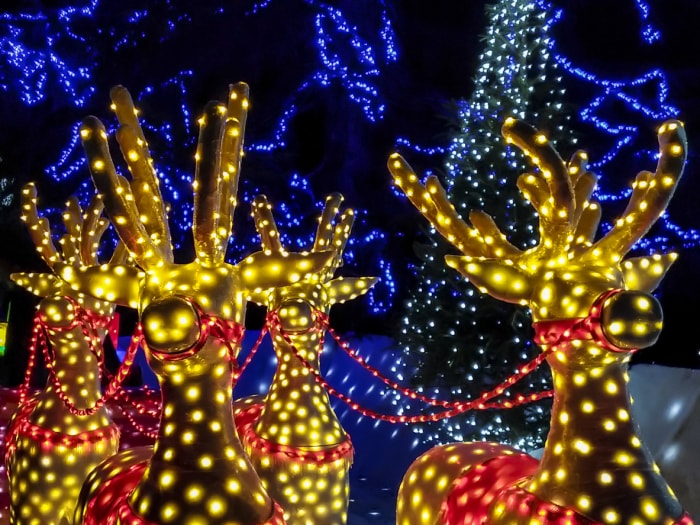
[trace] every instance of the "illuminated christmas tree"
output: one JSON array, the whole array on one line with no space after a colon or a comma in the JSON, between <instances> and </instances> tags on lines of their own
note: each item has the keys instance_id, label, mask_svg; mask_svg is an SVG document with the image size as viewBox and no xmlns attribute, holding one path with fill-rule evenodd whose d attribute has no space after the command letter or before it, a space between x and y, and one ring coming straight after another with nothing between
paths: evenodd
<instances>
[{"instance_id":1,"label":"illuminated christmas tree","mask_svg":"<svg viewBox=\"0 0 700 525\"><path fill-rule=\"evenodd\" d=\"M551 13L530 3L502 0L486 8L490 24L485 33L473 95L459 105L460 128L453 137L446 163L445 183L451 200L465 219L482 223L488 219L469 210L482 210L498 218L501 229L518 248L532 247L537 241L536 216L512 183L526 168L525 158L501 139L498 127L507 116L522 118L534 123L556 142L569 118L562 102L564 92L558 67L551 58L547 40L552 21ZM403 358L397 366L400 377L419 387L436 387L457 399L472 398L499 383L535 354L531 344L531 321L525 309L520 306L500 303L478 291L444 264L444 255L454 251L438 233L426 231L427 242L416 247L421 261L416 267L415 286L407 299L399 339L403 348ZM484 439L506 442L525 448L540 446L545 435L548 413L546 405L538 404L506 411L491 411L467 414L424 429L428 440L446 441ZM549 371L541 370L530 376L528 381L511 389L512 393L544 390L549 382Z\"/></svg>"}]
</instances>

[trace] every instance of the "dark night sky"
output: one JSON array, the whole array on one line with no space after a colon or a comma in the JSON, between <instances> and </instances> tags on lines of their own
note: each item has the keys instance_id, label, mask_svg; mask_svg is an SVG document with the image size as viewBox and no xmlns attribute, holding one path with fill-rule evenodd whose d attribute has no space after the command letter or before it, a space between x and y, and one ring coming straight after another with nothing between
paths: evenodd
<instances>
[{"instance_id":1,"label":"dark night sky","mask_svg":"<svg viewBox=\"0 0 700 525\"><path fill-rule=\"evenodd\" d=\"M42 174L44 167L56 160L76 122L89 112L107 118L108 87L120 82L136 93L148 84L156 84L186 68L195 71L183 100L195 113L208 99L225 97L227 83L244 80L251 84L252 108L248 121L248 144L268 138L294 90L318 68L318 50L311 39L316 2L274 0L257 15L244 15L252 2L237 2L217 15L221 1L185 1L153 1L150 13L135 32L122 23L140 2L121 2L98 8L94 17L71 28L90 37L84 49L72 43L62 50L79 63L89 63L96 92L84 108L73 107L56 87L40 105L28 106L18 102L12 91L0 91L0 176L12 176L24 181L38 178L41 195L57 204L76 189L76 182L56 184ZM273 201L284 200L289 189L278 180L295 170L309 177L315 196L341 190L350 205L368 210L368 221L390 231L386 252L397 255L397 266L403 268L416 260L410 249L420 219L411 207L393 194L384 164L397 136L405 136L424 146L448 144L450 100L469 97L480 45L479 34L485 26L484 1L446 0L386 0L387 12L392 19L399 55L397 62L383 65L375 84L386 107L384 118L377 125L369 122L355 104L349 103L347 90L340 83L304 90L296 99L298 111L291 121L285 150L269 155L250 152L243 168L243 178L256 179ZM631 77L661 66L670 79L670 101L679 108L689 134L691 154L684 178L670 210L673 219L684 228L700 228L695 202L700 188L700 170L694 144L700 144L700 59L695 55L700 3L695 0L657 0L650 2L650 21L661 31L663 39L651 46L640 41L641 18L633 0L558 0L554 4L564 9L565 17L554 29L560 50L577 64L610 78ZM641 359L700 368L698 337L691 328L700 310L700 288L695 269L700 263L698 247L683 251L659 292L667 317L665 332L656 347L642 352ZM0 220L1 273L40 266L14 211ZM643 127L639 138L605 174L624 186L641 168L633 156L636 147L654 148L654 124L631 115ZM367 0L332 1L366 38L376 34L381 22L379 2ZM340 311L335 316L341 328L387 332L401 309L397 301L389 315L375 319L360 312L361 304ZM51 11L66 2L4 2L6 13ZM179 102L151 97L139 106L155 120L173 111ZM408 154L417 170L441 170L442 158ZM117 36L109 36L108 27L132 31L133 46L112 49ZM574 106L590 99L590 90L573 82L567 86ZM190 166L191 152L172 144L169 151L183 167ZM170 30L166 22L181 15L190 17ZM610 106L609 111L627 119L626 108ZM583 125L583 147L590 145L585 136L596 137ZM38 41L42 41L42 27L29 32ZM0 84L11 82L0 69ZM406 286L405 277L399 272L399 287ZM595 143L589 148L595 158Z\"/></svg>"}]
</instances>

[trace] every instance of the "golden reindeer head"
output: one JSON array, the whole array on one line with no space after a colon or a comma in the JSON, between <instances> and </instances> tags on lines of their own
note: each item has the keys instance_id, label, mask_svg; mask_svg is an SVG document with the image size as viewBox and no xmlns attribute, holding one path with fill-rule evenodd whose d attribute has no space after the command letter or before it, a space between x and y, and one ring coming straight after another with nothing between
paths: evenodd
<instances>
[{"instance_id":1,"label":"golden reindeer head","mask_svg":"<svg viewBox=\"0 0 700 525\"><path fill-rule=\"evenodd\" d=\"M686 156L685 132L680 122L668 121L658 129L660 155L655 173L643 171L636 178L627 208L608 233L595 242L595 236L600 218L600 206L591 199L597 178L586 170L586 153L576 152L568 164L564 162L545 136L530 126L511 118L505 121L502 132L507 142L513 143L525 152L539 169L537 173L521 175L516 184L539 214L539 244L523 252L509 242L490 216L480 211L471 211L469 218L471 226L459 217L436 177L429 177L424 187L405 160L398 154L391 155L388 165L397 185L404 191L411 201L446 239L463 252L463 256L446 256L447 264L459 271L483 292L503 301L530 306L535 322L586 317L596 301L600 299L601 325L605 338L620 350L645 347L655 343L661 328L662 316L660 306L651 294L677 255L669 254L623 259L636 242L641 239L664 211L681 176Z\"/></svg>"},{"instance_id":2,"label":"golden reindeer head","mask_svg":"<svg viewBox=\"0 0 700 525\"><path fill-rule=\"evenodd\" d=\"M345 302L365 293L377 282L377 278L369 277L350 278L346 277L333 278L333 274L342 264L343 253L354 221L354 211L350 208L346 209L338 216L343 198L340 194L334 193L327 196L316 233L311 253L331 252L332 256L327 265L298 282L289 286L264 290L250 295L250 300L267 307L270 311L277 310L282 327L291 332L307 331L313 324L313 311L320 311L327 314L333 304ZM264 195L259 195L253 202L252 213L265 253L276 254L286 254L271 210L271 206Z\"/></svg>"},{"instance_id":3,"label":"golden reindeer head","mask_svg":"<svg viewBox=\"0 0 700 525\"><path fill-rule=\"evenodd\" d=\"M193 233L196 257L192 263L175 264L164 202L160 194L157 175L131 97L125 88L118 86L111 90L112 104L120 124L116 138L132 177L131 181L118 174L110 155L105 128L97 118L89 117L84 120L80 133L95 186L104 197L105 207L118 234L138 266L104 266L100 268L84 268L62 267L61 276L75 288L95 296L139 308L146 342L150 350L151 364L170 362L163 370L177 373L186 359L170 360L198 352L205 343L206 318L241 325L245 312L245 298L248 293L299 281L309 272L315 272L326 265L330 254L316 253L306 255L279 253L257 253L234 265L225 262L226 249L232 230L245 124L249 102L247 84L231 85L227 106L215 101L208 104L200 121L200 133L195 159Z\"/></svg>"},{"instance_id":4,"label":"golden reindeer head","mask_svg":"<svg viewBox=\"0 0 700 525\"><path fill-rule=\"evenodd\" d=\"M100 264L97 255L100 240L108 225L107 219L101 217L103 209L102 199L98 195L94 196L87 208L83 212L75 196L69 199L62 214L65 231L59 242L61 248L59 252L52 239L49 221L39 215L37 208L37 191L34 183L28 183L21 191L22 220L27 224L30 235L39 255L52 271L56 271L58 263L72 268L96 266ZM68 326L74 322L75 316L73 301L89 311L103 315L111 315L114 305L102 299L98 300L73 290L62 280L52 273L15 273L11 275L12 280L30 292L42 298L39 309L43 322L55 327ZM127 254L122 245L118 245L108 264L120 264Z\"/></svg>"}]
</instances>

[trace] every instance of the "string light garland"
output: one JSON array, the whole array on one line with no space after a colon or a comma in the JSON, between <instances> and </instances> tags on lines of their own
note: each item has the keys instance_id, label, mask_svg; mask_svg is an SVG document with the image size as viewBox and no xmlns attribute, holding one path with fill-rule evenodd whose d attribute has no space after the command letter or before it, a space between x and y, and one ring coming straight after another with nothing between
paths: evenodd
<instances>
[{"instance_id":1,"label":"string light garland","mask_svg":"<svg viewBox=\"0 0 700 525\"><path fill-rule=\"evenodd\" d=\"M56 357L50 353L45 334L47 331L54 332L65 331L64 328L48 327L39 316L36 320L40 326L37 336L37 342L42 351L45 365L49 372L49 380L52 384L55 393L72 415L79 416L90 416L95 414L105 406L108 400L115 398L120 389L123 382L130 372L142 335L138 326L117 372L109 382L102 395L90 406L79 409L66 392L68 389L59 377L56 371ZM94 315L89 315L82 308L77 311L75 316L76 324L84 331L89 324ZM97 359L101 369L104 368L104 359L100 350L95 347L94 340L87 339L89 350ZM30 356L35 355L37 348L33 346L29 349ZM37 360L32 356L31 360L34 364Z\"/></svg>"},{"instance_id":2,"label":"string light garland","mask_svg":"<svg viewBox=\"0 0 700 525\"><path fill-rule=\"evenodd\" d=\"M663 317L660 304L651 294L677 257L673 254L624 258L666 209L684 169L687 145L682 123L669 120L658 128L659 155L656 172L642 171L634 181L628 207L604 236L595 241L601 214L600 206L593 199L597 177L587 170L588 155L578 150L566 164L545 134L517 119L507 118L502 127L503 138L523 151L538 169L518 177L517 186L539 215L539 244L526 250L514 246L487 215L471 212L469 224L460 218L438 179L430 176L423 185L403 157L394 153L387 162L395 182L414 205L462 255L447 255L444 259L482 291L502 301L529 306L537 338L552 370L555 393L549 432L541 460L527 459L514 448L499 444L461 443L436 447L416 460L404 476L397 501L397 523L404 525L441 523L457 523L453 517L464 515L483 525L536 520L543 525L560 524L562 519L575 523L692 523L643 444L631 415L631 399L627 388L629 360L636 349L652 346L660 335ZM485 477L491 490L478 489Z\"/></svg>"},{"instance_id":3,"label":"string light garland","mask_svg":"<svg viewBox=\"0 0 700 525\"><path fill-rule=\"evenodd\" d=\"M342 349L356 362L375 377L394 390L411 399L417 399L433 406L439 406L445 408L458 408L465 411L465 404L469 406L469 402L452 400L442 400L428 397L419 392L401 385L386 377L377 369L370 365L353 349L349 345L347 341L342 340L330 326L328 317L321 312L314 312L319 316L324 327L332 336L338 345ZM541 354L519 369L518 373L508 378L491 391L483 393L479 396L481 402L477 405L466 409L467 410L479 410L489 408L510 408L553 396L553 392L549 390L531 394L527 396L517 394L513 401L507 400L485 405L484 401L503 394L508 387L516 383L529 374L543 362L546 357Z\"/></svg>"},{"instance_id":4,"label":"string light garland","mask_svg":"<svg viewBox=\"0 0 700 525\"><path fill-rule=\"evenodd\" d=\"M291 339L281 326L277 314L273 311L268 317L268 322L287 342L293 354L308 371L322 388L345 403L352 409L367 417L395 424L411 424L422 423L450 418L469 411L496 408L511 408L552 396L551 392L547 391L524 396L520 395L513 401L499 401L488 403L491 399L502 394L504 390L532 372L547 356L547 352L540 354L531 362L526 364L515 374L493 389L482 393L477 400L457 402L438 402L439 406L450 407L446 410L431 414L405 415L387 415L362 407L349 396L337 390L325 380L316 367L309 363L293 343ZM427 398L416 392L392 382L391 386L396 390L407 397L419 399L436 405L436 400Z\"/></svg>"}]
</instances>

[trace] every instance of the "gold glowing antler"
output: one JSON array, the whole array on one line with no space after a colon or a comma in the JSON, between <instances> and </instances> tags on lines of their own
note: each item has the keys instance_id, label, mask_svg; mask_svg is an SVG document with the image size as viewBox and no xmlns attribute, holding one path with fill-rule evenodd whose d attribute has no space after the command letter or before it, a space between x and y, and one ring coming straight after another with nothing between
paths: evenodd
<instances>
[{"instance_id":1,"label":"gold glowing antler","mask_svg":"<svg viewBox=\"0 0 700 525\"><path fill-rule=\"evenodd\" d=\"M505 301L529 304L534 299L530 296L542 276L538 276L542 266L563 268L573 260L588 268L618 265L634 243L642 237L664 210L682 173L686 150L685 135L681 122L669 121L659 128L660 159L655 173L643 172L638 176L626 211L607 235L593 244L600 217L600 206L591 200L597 178L586 170L587 155L579 150L566 165L545 136L531 126L509 118L504 124L502 132L506 140L522 149L540 169L538 173L519 176L518 187L539 214L540 239L537 246L523 252L509 244L490 217L479 212L471 212L470 218L473 228L460 219L435 178L429 178L424 188L419 182L413 171L398 154L390 156L389 168L398 184L417 208L430 220L439 232L467 256L446 256L447 264L456 268L483 291ZM620 266L626 289L652 291L676 257L670 254L631 260Z\"/></svg>"},{"instance_id":2,"label":"gold glowing antler","mask_svg":"<svg viewBox=\"0 0 700 525\"><path fill-rule=\"evenodd\" d=\"M318 252L328 249L333 250L335 254L332 267L328 269L331 275L342 263L344 250L350 235L354 220L354 211L351 207L346 209L338 216L343 198L342 194L334 193L326 197L324 208L320 217L313 248L313 251Z\"/></svg>"},{"instance_id":3,"label":"gold glowing antler","mask_svg":"<svg viewBox=\"0 0 700 525\"><path fill-rule=\"evenodd\" d=\"M343 198L340 193L333 193L327 196L319 221L313 246L311 251L316 253L332 251L333 257L329 264L328 271L329 277L342 263L342 256L354 222L354 210L350 208L346 209L338 216ZM252 215L264 249L273 252L285 252L280 237L272 211L272 207L264 195L258 195L254 200L252 207Z\"/></svg>"},{"instance_id":4,"label":"gold glowing antler","mask_svg":"<svg viewBox=\"0 0 700 525\"><path fill-rule=\"evenodd\" d=\"M627 208L608 233L594 245L589 254L593 257L609 257L613 260L626 254L638 240L642 238L663 213L673 195L682 174L687 154L687 141L685 131L681 122L672 120L665 123L658 130L659 156L656 172L641 171L633 184L633 191Z\"/></svg>"},{"instance_id":5,"label":"gold glowing antler","mask_svg":"<svg viewBox=\"0 0 700 525\"><path fill-rule=\"evenodd\" d=\"M52 241L50 223L46 218L39 215L37 207L37 193L35 183L27 183L21 193L21 202L23 213L21 217L27 225L32 239L39 254L49 267L53 269L56 263L62 262L74 267L95 265L99 263L97 254L100 240L109 224L108 220L102 217L103 207L102 199L96 194L83 213L76 197L70 197L62 216L66 232L60 240L61 252L58 251ZM124 253L122 248L118 247L112 254L111 263L122 261Z\"/></svg>"},{"instance_id":6,"label":"gold glowing antler","mask_svg":"<svg viewBox=\"0 0 700 525\"><path fill-rule=\"evenodd\" d=\"M232 230L232 220L236 202L235 197L237 189L248 103L248 86L242 83L230 86L228 109L217 101L208 104L200 121L201 125L196 157L196 167L194 189L194 210L193 227L195 246L198 259L214 264L218 264L224 261L228 240Z\"/></svg>"},{"instance_id":7,"label":"gold glowing antler","mask_svg":"<svg viewBox=\"0 0 700 525\"><path fill-rule=\"evenodd\" d=\"M127 89L122 86L115 86L110 91L112 106L120 125L116 135L120 149L132 176L131 191L135 206L139 212L139 218L154 245L158 246L166 260L172 259L170 234L167 221L166 207L161 195L158 179L143 131L137 117L138 111L134 106L133 101Z\"/></svg>"},{"instance_id":8,"label":"gold glowing antler","mask_svg":"<svg viewBox=\"0 0 700 525\"><path fill-rule=\"evenodd\" d=\"M491 218L483 212L472 212L469 219L474 219L473 223L475 227L469 226L458 214L448 199L445 191L436 176L428 176L425 185L421 184L416 174L404 158L398 152L389 156L388 167L393 176L395 184L404 192L411 202L431 223L442 236L466 255L486 257L496 253L503 254L504 250L518 249L509 244L503 235L491 235L494 247L487 244L485 239L480 233L477 224L485 229L485 234L495 227Z\"/></svg>"},{"instance_id":9,"label":"gold glowing antler","mask_svg":"<svg viewBox=\"0 0 700 525\"><path fill-rule=\"evenodd\" d=\"M98 191L103 197L105 207L119 236L134 259L139 265L145 268L156 266L162 260L172 260L171 245L165 246L162 242L157 244L150 236L145 224L150 222L150 217L144 221L141 214L127 179L117 173L109 152L106 129L96 117L89 116L83 121L80 134L93 180ZM158 219L164 221L164 216Z\"/></svg>"},{"instance_id":10,"label":"gold glowing antler","mask_svg":"<svg viewBox=\"0 0 700 525\"><path fill-rule=\"evenodd\" d=\"M540 257L569 251L571 247L586 250L586 260L600 260L602 256L612 263L619 262L637 240L643 236L663 212L672 196L683 169L686 153L686 140L682 124L676 121L669 121L659 128L660 155L656 172L643 171L638 175L633 187L633 192L623 216L617 220L613 229L590 249L600 220L600 208L598 204L590 201L596 182L596 177L586 170L587 155L583 151L576 152L567 167L547 138L531 126L508 118L503 127L503 134L507 141L515 144L526 153L541 170L540 176L529 174L521 176L518 181L518 186L526 197L532 202L540 217L540 242L536 251Z\"/></svg>"},{"instance_id":11,"label":"gold glowing antler","mask_svg":"<svg viewBox=\"0 0 700 525\"><path fill-rule=\"evenodd\" d=\"M256 228L260 236L263 248L266 252L279 253L284 253L285 251L281 241L274 217L271 210L272 208L265 195L259 195L254 198L252 209L252 214Z\"/></svg>"},{"instance_id":12,"label":"gold glowing antler","mask_svg":"<svg viewBox=\"0 0 700 525\"><path fill-rule=\"evenodd\" d=\"M31 237L38 253L49 267L53 268L54 264L62 259L53 242L51 236L50 225L47 219L39 216L36 204L37 198L37 193L35 183L29 183L22 188L21 197L22 214L21 218L27 225Z\"/></svg>"}]
</instances>

